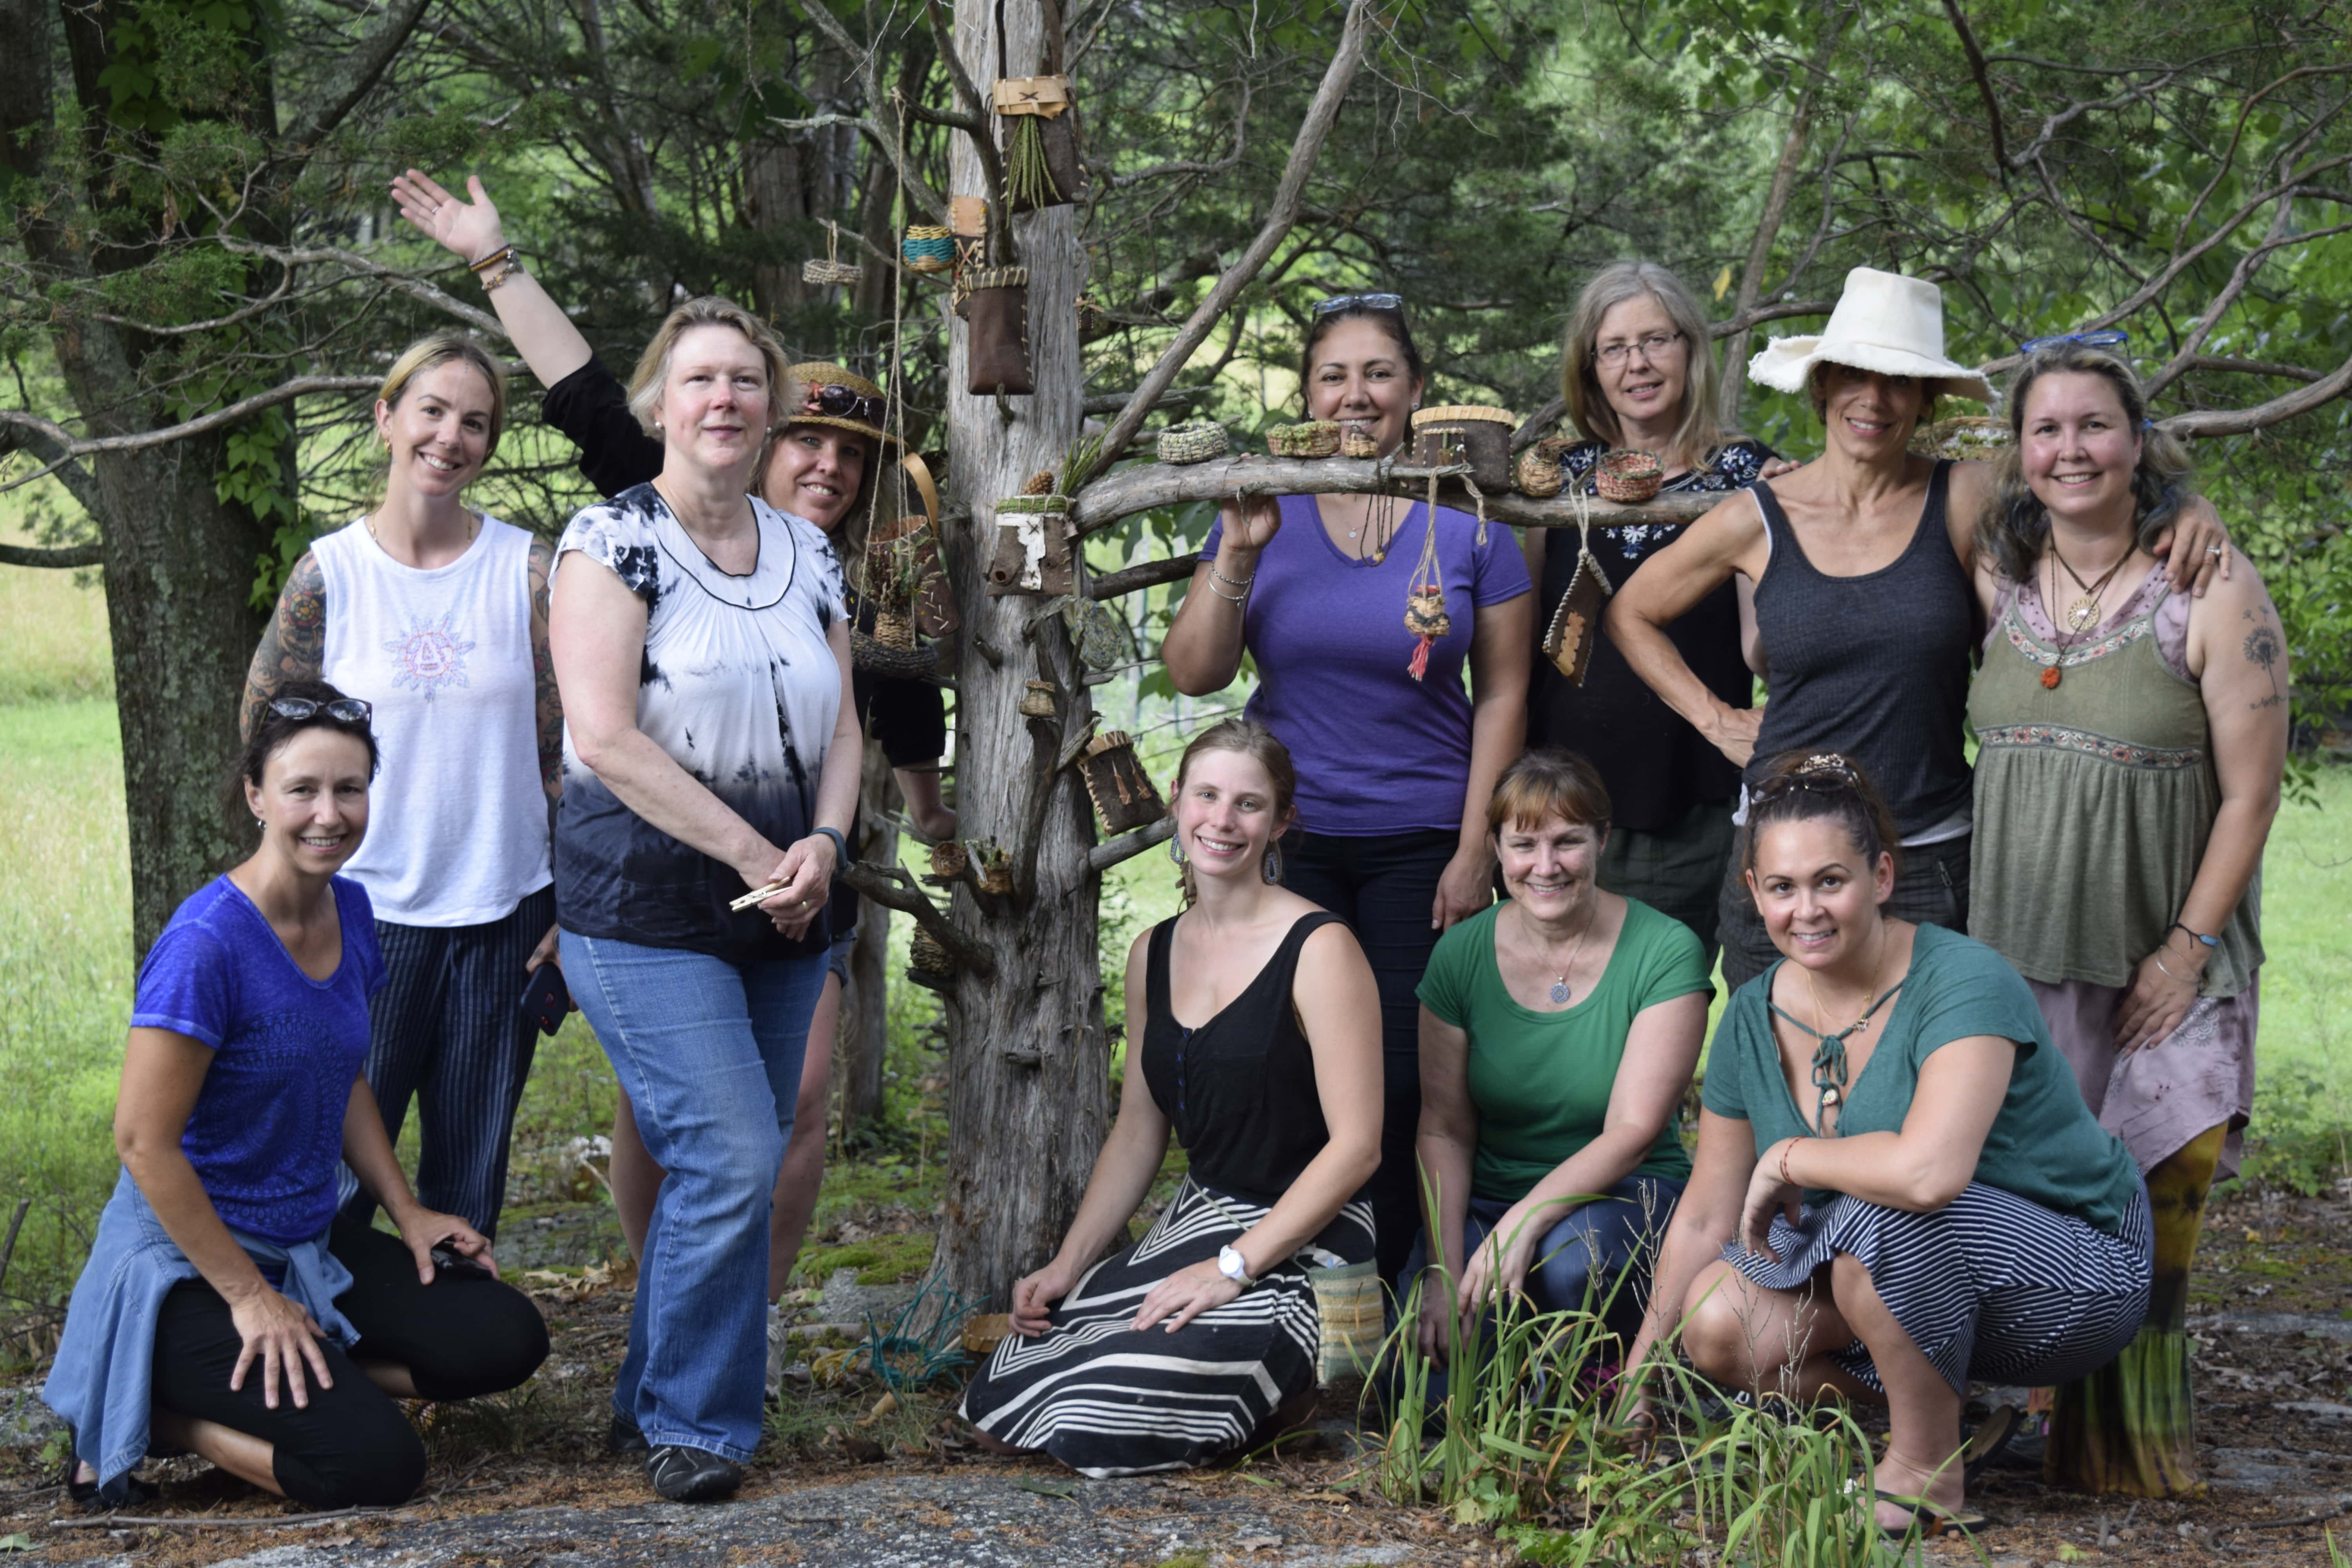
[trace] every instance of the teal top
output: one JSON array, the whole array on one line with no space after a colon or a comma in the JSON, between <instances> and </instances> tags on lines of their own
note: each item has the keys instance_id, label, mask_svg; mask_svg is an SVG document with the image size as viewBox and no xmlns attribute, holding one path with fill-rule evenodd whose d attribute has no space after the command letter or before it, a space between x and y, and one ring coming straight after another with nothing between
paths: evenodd
<instances>
[{"instance_id":1,"label":"teal top","mask_svg":"<svg viewBox=\"0 0 2352 1568\"><path fill-rule=\"evenodd\" d=\"M1840 1135L1900 1131L1916 1096L1921 1067L1937 1049L1957 1039L1988 1036L2011 1040L2019 1046L2006 1094L1979 1157L1973 1179L2071 1215L2113 1236L2141 1185L2137 1167L2121 1141L2101 1128L2085 1105L2070 1068L2053 1045L2034 996L2016 972L1993 949L1943 927L1917 926L1910 968L1889 1010L1876 1048L1848 1087L1838 1126ZM1711 1054L1701 1101L1709 1111L1751 1123L1758 1154L1784 1138L1814 1135L1790 1089L1767 1010L1772 980L1782 960L1739 989L1726 1006ZM1824 1201L1826 1194L1808 1193L1809 1201Z\"/></svg>"},{"instance_id":2,"label":"teal top","mask_svg":"<svg viewBox=\"0 0 2352 1568\"><path fill-rule=\"evenodd\" d=\"M1418 995L1433 1015L1468 1035L1467 1090L1478 1116L1472 1194L1510 1204L1600 1134L1633 1017L1654 1004L1712 989L1701 943L1682 922L1629 898L1623 925L1598 984L1559 1011L1539 1012L1514 1001L1502 980L1496 954L1496 927L1503 904L1457 923L1441 937L1426 967ZM1670 1120L1635 1173L1682 1180L1689 1176L1690 1161Z\"/></svg>"}]
</instances>

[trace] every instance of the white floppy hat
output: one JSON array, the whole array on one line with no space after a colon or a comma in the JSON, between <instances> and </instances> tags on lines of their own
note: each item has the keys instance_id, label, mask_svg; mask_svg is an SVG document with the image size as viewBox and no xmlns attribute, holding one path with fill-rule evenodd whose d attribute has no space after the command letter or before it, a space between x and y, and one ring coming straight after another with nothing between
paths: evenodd
<instances>
[{"instance_id":1,"label":"white floppy hat","mask_svg":"<svg viewBox=\"0 0 2352 1568\"><path fill-rule=\"evenodd\" d=\"M1859 266L1852 269L1824 331L1817 336L1777 337L1750 359L1749 376L1763 385L1790 394L1804 391L1811 368L1822 362L1887 374L1917 377L1934 395L1956 395L1991 405L1997 398L1985 376L1945 358L1940 289L1925 280Z\"/></svg>"}]
</instances>

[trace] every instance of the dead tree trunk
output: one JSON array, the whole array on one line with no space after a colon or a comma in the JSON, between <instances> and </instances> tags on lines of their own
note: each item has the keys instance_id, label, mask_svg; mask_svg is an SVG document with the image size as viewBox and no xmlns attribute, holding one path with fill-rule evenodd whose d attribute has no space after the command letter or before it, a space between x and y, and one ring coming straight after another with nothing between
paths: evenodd
<instances>
[{"instance_id":1,"label":"dead tree trunk","mask_svg":"<svg viewBox=\"0 0 2352 1568\"><path fill-rule=\"evenodd\" d=\"M1058 764L1090 724L1088 696L1059 616L1039 618L1045 600L1024 595L989 595L984 573L994 544L993 500L1018 494L1031 474L1059 467L1082 426L1082 385L1075 304L1085 260L1066 205L1010 218L1011 262L1027 267L1027 350L1035 393L1009 398L968 394L968 327L952 321L947 407L950 489L965 504L948 531L952 577L966 615L957 668L957 802L961 837L1004 853L1012 890L987 893L970 877L953 889L955 924L987 949L992 973L964 965L949 997L950 1152L940 1254L950 1286L1002 1301L1014 1279L1046 1260L1065 1235L1108 1125L1108 1056L1097 963L1096 879L1087 855L1094 838L1091 806L1074 772ZM989 125L983 95L999 74L1036 75L1047 55L1045 9L1034 0L959 0L951 42L974 92L958 107ZM950 188L1003 205L969 136L955 138ZM1055 720L1024 718L1016 708L1031 679L1052 680L1061 692Z\"/></svg>"},{"instance_id":2,"label":"dead tree trunk","mask_svg":"<svg viewBox=\"0 0 2352 1568\"><path fill-rule=\"evenodd\" d=\"M868 900L861 900L835 1043L832 1082L839 1096L841 1124L845 1136L878 1120L882 1110L882 1088L887 1045L887 958L889 908ZM877 742L866 744L861 786L859 858L883 866L897 863L900 837L890 816L900 805L890 764Z\"/></svg>"}]
</instances>

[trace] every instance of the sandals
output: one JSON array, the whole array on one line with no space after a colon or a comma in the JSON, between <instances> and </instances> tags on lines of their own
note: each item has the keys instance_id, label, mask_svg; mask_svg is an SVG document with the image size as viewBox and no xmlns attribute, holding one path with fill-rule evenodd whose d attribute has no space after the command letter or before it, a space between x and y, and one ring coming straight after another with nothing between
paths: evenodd
<instances>
[{"instance_id":1,"label":"sandals","mask_svg":"<svg viewBox=\"0 0 2352 1568\"><path fill-rule=\"evenodd\" d=\"M1964 1489L1975 1492L1979 1477L2000 1458L2028 1420L2024 1413L2012 1405L1997 1405L1971 1434L1960 1451Z\"/></svg>"},{"instance_id":2,"label":"sandals","mask_svg":"<svg viewBox=\"0 0 2352 1568\"><path fill-rule=\"evenodd\" d=\"M1922 1540L1966 1539L1990 1527L1988 1518L1967 1508L1958 1512L1946 1512L1928 1503L1911 1497L1874 1490L1874 1502L1889 1503L1907 1510L1909 1516L1902 1526L1879 1525L1882 1534L1890 1541L1903 1540L1916 1531Z\"/></svg>"},{"instance_id":3,"label":"sandals","mask_svg":"<svg viewBox=\"0 0 2352 1568\"><path fill-rule=\"evenodd\" d=\"M64 1483L70 1502L84 1512L103 1513L147 1506L161 1497L159 1488L129 1473L118 1478L113 1486L121 1495L109 1499L98 1481L74 1479L81 1461L70 1455L66 1461Z\"/></svg>"}]
</instances>

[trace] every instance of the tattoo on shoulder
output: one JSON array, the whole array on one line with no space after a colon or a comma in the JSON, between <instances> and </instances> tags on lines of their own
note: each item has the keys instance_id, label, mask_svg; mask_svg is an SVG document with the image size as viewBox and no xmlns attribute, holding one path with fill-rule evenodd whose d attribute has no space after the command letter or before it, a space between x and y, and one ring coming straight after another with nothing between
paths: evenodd
<instances>
[{"instance_id":1,"label":"tattoo on shoulder","mask_svg":"<svg viewBox=\"0 0 2352 1568\"><path fill-rule=\"evenodd\" d=\"M2242 617L2249 626L2242 643L2242 652L2248 662L2263 669L2272 687L2271 696L2251 705L2258 709L2283 704L2287 697L2281 688L2278 666L2285 655L2282 624L2267 598L2261 605L2244 610Z\"/></svg>"}]
</instances>

